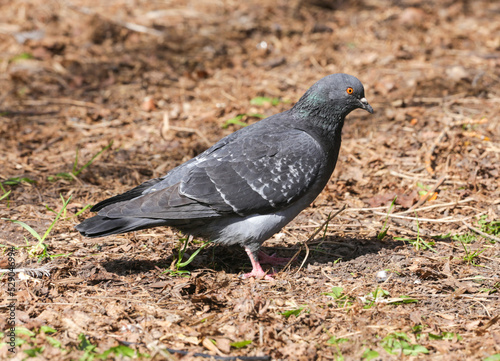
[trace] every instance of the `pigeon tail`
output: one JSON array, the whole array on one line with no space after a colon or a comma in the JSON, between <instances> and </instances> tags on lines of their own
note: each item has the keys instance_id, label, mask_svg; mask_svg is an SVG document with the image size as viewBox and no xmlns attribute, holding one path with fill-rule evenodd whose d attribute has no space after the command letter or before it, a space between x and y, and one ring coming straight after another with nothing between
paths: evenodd
<instances>
[{"instance_id":1,"label":"pigeon tail","mask_svg":"<svg viewBox=\"0 0 500 361\"><path fill-rule=\"evenodd\" d=\"M165 225L166 221L162 219L153 219L129 217L117 218L111 218L104 216L97 215L85 220L75 227L81 234L87 237L100 237L144 229L159 226Z\"/></svg>"}]
</instances>

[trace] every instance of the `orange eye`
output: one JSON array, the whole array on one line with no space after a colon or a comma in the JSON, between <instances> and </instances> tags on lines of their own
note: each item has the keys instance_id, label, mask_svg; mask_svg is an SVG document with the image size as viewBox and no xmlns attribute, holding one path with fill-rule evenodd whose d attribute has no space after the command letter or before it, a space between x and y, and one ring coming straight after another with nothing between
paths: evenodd
<instances>
[{"instance_id":1,"label":"orange eye","mask_svg":"<svg viewBox=\"0 0 500 361\"><path fill-rule=\"evenodd\" d=\"M351 95L352 94L354 93L354 89L352 87L348 87L346 90L347 94Z\"/></svg>"}]
</instances>

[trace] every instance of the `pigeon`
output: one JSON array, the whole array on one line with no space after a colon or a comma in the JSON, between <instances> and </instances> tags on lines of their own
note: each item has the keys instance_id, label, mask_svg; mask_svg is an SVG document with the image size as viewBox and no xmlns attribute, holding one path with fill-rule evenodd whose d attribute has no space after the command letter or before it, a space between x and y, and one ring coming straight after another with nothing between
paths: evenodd
<instances>
[{"instance_id":1,"label":"pigeon","mask_svg":"<svg viewBox=\"0 0 500 361\"><path fill-rule=\"evenodd\" d=\"M149 180L126 192L102 201L90 209L98 214L81 222L76 228L85 237L99 237L161 226L172 227L192 236L204 238L223 245L242 245L251 260L252 271L243 275L243 279L250 277L272 279L271 275L264 272L259 261L281 261L277 258L259 251L263 242L279 231L314 201L326 185L335 167L341 144L341 133L345 118L351 111L360 108L373 114L373 109L365 98L363 85L356 77L346 74L338 73L324 77L311 86L292 108L245 127L225 137L204 152L173 169L162 177Z\"/></svg>"}]
</instances>

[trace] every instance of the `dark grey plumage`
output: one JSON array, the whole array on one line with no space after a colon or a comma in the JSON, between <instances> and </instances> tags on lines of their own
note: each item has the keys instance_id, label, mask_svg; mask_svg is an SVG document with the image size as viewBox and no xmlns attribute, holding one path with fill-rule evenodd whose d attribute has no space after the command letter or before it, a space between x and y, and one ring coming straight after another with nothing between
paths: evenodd
<instances>
[{"instance_id":1,"label":"dark grey plumage","mask_svg":"<svg viewBox=\"0 0 500 361\"><path fill-rule=\"evenodd\" d=\"M262 243L288 223L314 200L326 185L335 167L341 143L341 132L345 117L353 110L361 108L373 114L373 110L364 97L364 87L358 79L346 74L333 74L320 80L312 86L290 110L272 116L242 129L224 138L203 153L172 170L163 177L150 180L127 192L100 202L90 210L99 213L75 227L86 237L99 237L159 226L171 226L198 237L203 237L226 245L237 244L244 246L252 262L253 271L245 276L265 277L257 258L257 253Z\"/></svg>"}]
</instances>

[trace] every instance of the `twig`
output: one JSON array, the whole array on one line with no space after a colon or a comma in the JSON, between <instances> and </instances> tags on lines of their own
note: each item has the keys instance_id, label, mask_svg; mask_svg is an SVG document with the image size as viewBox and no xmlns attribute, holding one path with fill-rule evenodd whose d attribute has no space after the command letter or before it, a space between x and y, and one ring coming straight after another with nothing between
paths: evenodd
<instances>
[{"instance_id":1,"label":"twig","mask_svg":"<svg viewBox=\"0 0 500 361\"><path fill-rule=\"evenodd\" d=\"M366 211L383 210L387 209L387 206L380 206L382 207L364 208L350 208L345 211L347 212L355 212Z\"/></svg>"},{"instance_id":2,"label":"twig","mask_svg":"<svg viewBox=\"0 0 500 361\"><path fill-rule=\"evenodd\" d=\"M127 22L123 22L115 20L112 21L116 22L119 26L120 25L130 30L137 32L144 33L155 36L159 37L163 37L166 35L165 32L161 31L141 25L133 23Z\"/></svg>"},{"instance_id":3,"label":"twig","mask_svg":"<svg viewBox=\"0 0 500 361\"><path fill-rule=\"evenodd\" d=\"M438 136L435 140L430 149L425 155L424 161L426 169L429 174L434 175L435 171L432 167L432 160L433 154L436 148L441 141L444 136L446 135L449 130L449 129L448 125Z\"/></svg>"},{"instance_id":4,"label":"twig","mask_svg":"<svg viewBox=\"0 0 500 361\"><path fill-rule=\"evenodd\" d=\"M126 22L114 19L110 19L101 15L101 14L89 8L85 7L80 7L67 2L67 7L76 11L88 15L92 15L101 17L107 21L123 27L129 30L141 33L145 33L151 35L159 37L163 37L167 34L165 32L161 31L141 25L129 22Z\"/></svg>"},{"instance_id":5,"label":"twig","mask_svg":"<svg viewBox=\"0 0 500 361\"><path fill-rule=\"evenodd\" d=\"M418 221L426 222L443 223L454 223L463 221L463 220L472 218L478 216L476 215L472 216L470 216L465 218L457 219L450 219L450 217L449 217L438 219L419 218L418 217ZM394 214L388 214L380 212L373 212L374 214L396 218L412 220L417 220L417 218L414 217L402 216ZM480 215L487 213L485 212L487 211L480 213Z\"/></svg>"},{"instance_id":6,"label":"twig","mask_svg":"<svg viewBox=\"0 0 500 361\"><path fill-rule=\"evenodd\" d=\"M483 304L478 300L473 300L473 302L475 302L479 304L483 307L485 311L489 318L490 317L491 319L491 315L490 313L484 304Z\"/></svg>"},{"instance_id":7,"label":"twig","mask_svg":"<svg viewBox=\"0 0 500 361\"><path fill-rule=\"evenodd\" d=\"M332 276L327 275L323 267L320 268L320 269L323 275L329 279L334 282L336 282L336 280L331 277Z\"/></svg>"},{"instance_id":8,"label":"twig","mask_svg":"<svg viewBox=\"0 0 500 361\"><path fill-rule=\"evenodd\" d=\"M80 107L93 108L100 108L103 106L98 104L89 102L83 101L67 98L59 98L57 99L53 99L31 100L25 100L21 103L24 105L37 106L45 106L53 104L54 105L68 105ZM47 114L55 113L57 112L47 112Z\"/></svg>"},{"instance_id":9,"label":"twig","mask_svg":"<svg viewBox=\"0 0 500 361\"><path fill-rule=\"evenodd\" d=\"M500 243L500 238L497 237L481 231L478 229L468 224L464 221L462 219L462 223L468 228L478 234L485 238L490 239L496 242Z\"/></svg>"},{"instance_id":10,"label":"twig","mask_svg":"<svg viewBox=\"0 0 500 361\"><path fill-rule=\"evenodd\" d=\"M45 143L44 143L37 148L33 151L30 153L35 154L37 154L45 150L50 148L54 143L59 142L59 141L64 139L63 135L58 137L56 137Z\"/></svg>"},{"instance_id":11,"label":"twig","mask_svg":"<svg viewBox=\"0 0 500 361\"><path fill-rule=\"evenodd\" d=\"M421 198L417 203L408 209L408 212L412 211L426 202L432 197L434 193L441 184L445 181L446 177L447 176L441 176L437 181L431 189L427 192L426 196Z\"/></svg>"},{"instance_id":12,"label":"twig","mask_svg":"<svg viewBox=\"0 0 500 361\"><path fill-rule=\"evenodd\" d=\"M164 139L166 139L166 134L169 130L180 131L191 133L193 133L197 135L204 141L207 146L211 146L212 144L204 135L199 129L190 128L186 127L182 127L174 126L170 125L169 121L169 117L167 112L164 112L163 120L161 128L161 134Z\"/></svg>"},{"instance_id":13,"label":"twig","mask_svg":"<svg viewBox=\"0 0 500 361\"><path fill-rule=\"evenodd\" d=\"M336 213L332 215L330 214L327 218L308 239L303 244L306 248L306 255L298 270L295 273L299 272L301 268L305 263L308 257L309 253L309 249L307 245L307 243L311 242L316 236L330 221L332 219L345 210L346 206L345 204L344 204L341 209L336 212ZM302 245L299 249L286 265L284 269L285 269L290 266L290 265L300 253L302 250Z\"/></svg>"},{"instance_id":14,"label":"twig","mask_svg":"<svg viewBox=\"0 0 500 361\"><path fill-rule=\"evenodd\" d=\"M465 203L468 203L475 200L473 197L454 202L435 204L428 206L416 209L409 209L405 211L398 212L393 214L401 215L404 214L422 211L431 209L436 208L454 206ZM378 210L387 209L387 206L382 207L364 208L350 208L345 211L347 212L357 212L374 211ZM500 203L500 199L499 201L496 203ZM309 227L307 226L301 226L304 227ZM315 226L309 226L312 227L317 227ZM292 226L288 228L293 228ZM494 205L495 203L491 203ZM445 183L447 182L442 182Z\"/></svg>"},{"instance_id":15,"label":"twig","mask_svg":"<svg viewBox=\"0 0 500 361\"><path fill-rule=\"evenodd\" d=\"M431 209L436 208L452 206L456 206L456 205L470 202L476 200L473 198L467 198L467 199L455 202L444 203L431 205L431 206L422 207L417 209L411 210L410 209L405 211L394 213L395 214L400 215L409 213L413 212L417 212Z\"/></svg>"},{"instance_id":16,"label":"twig","mask_svg":"<svg viewBox=\"0 0 500 361\"><path fill-rule=\"evenodd\" d=\"M305 242L304 245L306 249L306 254L300 266L295 273L295 274L299 272L305 263L309 255L309 248L307 244L307 242Z\"/></svg>"},{"instance_id":17,"label":"twig","mask_svg":"<svg viewBox=\"0 0 500 361\"><path fill-rule=\"evenodd\" d=\"M326 225L326 224L330 222L330 220L334 218L339 214L345 210L347 206L344 204L341 209L338 210L335 214L331 215L330 214L327 218L321 225L308 239L305 243L308 243L313 240L316 236Z\"/></svg>"},{"instance_id":18,"label":"twig","mask_svg":"<svg viewBox=\"0 0 500 361\"><path fill-rule=\"evenodd\" d=\"M412 175L412 173L406 174L400 172L392 171L393 170L389 171L390 176L391 175L406 179L417 180L428 182L430 182L434 181L434 179L428 178L422 178L422 176L418 174L416 174ZM446 183L444 184L452 184L459 185L467 183L463 181L452 180L448 180L444 182Z\"/></svg>"},{"instance_id":19,"label":"twig","mask_svg":"<svg viewBox=\"0 0 500 361\"><path fill-rule=\"evenodd\" d=\"M443 298L453 296L451 297L458 298L464 298L474 300L474 299L478 299L484 301L489 301L488 298L497 300L498 296L498 295L485 295L463 294L424 294L414 295L411 293L408 294L408 296L414 298L419 298L423 300L427 297L428 298Z\"/></svg>"}]
</instances>

